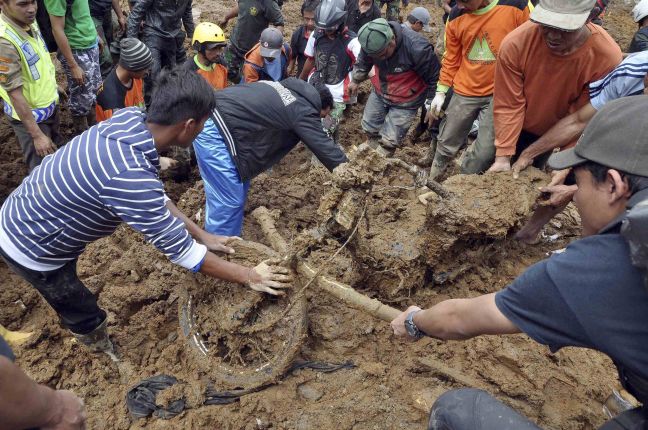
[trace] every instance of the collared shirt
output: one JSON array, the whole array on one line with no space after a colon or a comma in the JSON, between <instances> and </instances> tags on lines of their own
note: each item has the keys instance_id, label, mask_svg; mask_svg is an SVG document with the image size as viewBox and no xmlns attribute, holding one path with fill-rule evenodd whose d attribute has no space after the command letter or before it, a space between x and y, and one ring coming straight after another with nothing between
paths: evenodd
<instances>
[{"instance_id":1,"label":"collared shirt","mask_svg":"<svg viewBox=\"0 0 648 430\"><path fill-rule=\"evenodd\" d=\"M23 86L22 73L22 69L20 56L16 48L10 41L5 38L0 38L0 84L5 91L9 92ZM28 35L33 36L30 31L29 33L3 13L0 13L0 18L14 29L18 34L27 36Z\"/></svg>"},{"instance_id":2,"label":"collared shirt","mask_svg":"<svg viewBox=\"0 0 648 430\"><path fill-rule=\"evenodd\" d=\"M109 235L124 221L144 235L146 239L164 253L173 262L191 270L204 259L207 251L205 246L197 243L189 234L183 222L173 216L167 207L163 184L158 177L159 157L151 134L145 124L145 114L138 108L124 108L108 120L95 125L43 160L5 201L0 211L0 248L16 262L30 270L43 271L54 270L75 259L82 253L88 243Z\"/></svg>"}]
</instances>

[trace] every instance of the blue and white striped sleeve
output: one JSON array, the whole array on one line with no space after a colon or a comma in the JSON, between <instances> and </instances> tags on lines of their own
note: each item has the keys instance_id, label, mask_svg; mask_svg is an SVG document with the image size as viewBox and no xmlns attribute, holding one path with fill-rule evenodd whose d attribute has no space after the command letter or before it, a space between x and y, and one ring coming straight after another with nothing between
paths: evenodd
<instances>
[{"instance_id":1,"label":"blue and white striped sleeve","mask_svg":"<svg viewBox=\"0 0 648 430\"><path fill-rule=\"evenodd\" d=\"M182 221L174 217L166 206L167 197L164 192L163 185L155 175L143 169L135 169L125 171L114 177L104 185L100 197L105 206L134 229L144 234L145 238L168 257L172 262L188 269L192 269L200 264L205 257L207 250L205 246L196 242L189 233Z\"/></svg>"}]
</instances>

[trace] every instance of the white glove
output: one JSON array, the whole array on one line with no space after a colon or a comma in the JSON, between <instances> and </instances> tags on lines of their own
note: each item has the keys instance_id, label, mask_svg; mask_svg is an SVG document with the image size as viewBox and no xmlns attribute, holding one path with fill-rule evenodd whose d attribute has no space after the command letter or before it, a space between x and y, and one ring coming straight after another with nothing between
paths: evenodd
<instances>
[{"instance_id":1,"label":"white glove","mask_svg":"<svg viewBox=\"0 0 648 430\"><path fill-rule=\"evenodd\" d=\"M446 94L442 92L436 92L434 99L432 99L431 103L427 107L429 115L430 114L436 119L438 119L440 115L442 107L445 101Z\"/></svg>"}]
</instances>

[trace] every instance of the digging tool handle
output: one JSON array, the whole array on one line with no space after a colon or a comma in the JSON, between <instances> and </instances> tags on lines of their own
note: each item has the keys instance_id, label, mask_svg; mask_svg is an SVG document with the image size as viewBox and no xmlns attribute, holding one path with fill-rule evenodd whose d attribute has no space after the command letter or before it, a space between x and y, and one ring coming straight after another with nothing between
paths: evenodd
<instances>
[{"instance_id":1,"label":"digging tool handle","mask_svg":"<svg viewBox=\"0 0 648 430\"><path fill-rule=\"evenodd\" d=\"M348 285L331 280L323 276L317 276L314 282L321 289L342 301L353 308L360 310L389 323L401 313L399 310L386 305L377 300L360 293ZM283 254L287 253L288 247L286 242L276 229L272 216L267 208L262 206L254 210L252 214L260 225L266 237L275 250ZM317 270L310 267L303 261L297 261L297 272L302 276L309 280L315 277Z\"/></svg>"}]
</instances>

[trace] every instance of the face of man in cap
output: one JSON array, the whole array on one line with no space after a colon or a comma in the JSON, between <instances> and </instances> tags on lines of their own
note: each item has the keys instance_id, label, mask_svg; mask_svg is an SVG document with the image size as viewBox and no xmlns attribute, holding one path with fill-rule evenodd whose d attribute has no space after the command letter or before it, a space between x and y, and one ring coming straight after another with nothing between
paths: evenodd
<instances>
[{"instance_id":1,"label":"face of man in cap","mask_svg":"<svg viewBox=\"0 0 648 430\"><path fill-rule=\"evenodd\" d=\"M374 54L370 54L370 58L371 57L376 60L385 60L391 57L394 53L396 48L396 44L395 39L392 38L392 39L383 50L379 52Z\"/></svg>"},{"instance_id":2,"label":"face of man in cap","mask_svg":"<svg viewBox=\"0 0 648 430\"><path fill-rule=\"evenodd\" d=\"M567 31L545 25L541 25L543 38L548 48L557 55L565 56L571 54L583 45L590 35L590 32L586 25L575 31Z\"/></svg>"}]
</instances>

